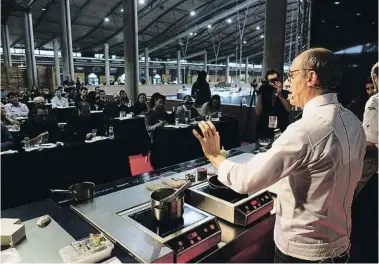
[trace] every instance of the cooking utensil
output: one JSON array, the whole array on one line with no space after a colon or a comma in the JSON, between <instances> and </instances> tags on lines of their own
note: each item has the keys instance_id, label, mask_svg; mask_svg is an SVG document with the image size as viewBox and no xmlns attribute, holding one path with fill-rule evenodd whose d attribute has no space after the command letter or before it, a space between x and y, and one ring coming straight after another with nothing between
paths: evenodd
<instances>
[{"instance_id":1,"label":"cooking utensil","mask_svg":"<svg viewBox=\"0 0 379 264\"><path fill-rule=\"evenodd\" d=\"M172 194L164 198L159 202L164 203L170 203L174 201L176 199L181 195L182 195L187 188L191 186L192 182L190 181L188 181L176 191Z\"/></svg>"},{"instance_id":2,"label":"cooking utensil","mask_svg":"<svg viewBox=\"0 0 379 264\"><path fill-rule=\"evenodd\" d=\"M68 194L77 201L84 201L90 199L92 199L94 194L94 190L95 184L91 182L83 182L81 183L77 183L72 185L67 189L69 190L63 190L51 189L49 190L53 193L59 193Z\"/></svg>"},{"instance_id":3,"label":"cooking utensil","mask_svg":"<svg viewBox=\"0 0 379 264\"><path fill-rule=\"evenodd\" d=\"M208 178L209 187L213 189L230 189L230 188L221 183L218 179L218 177L219 176L215 175Z\"/></svg>"},{"instance_id":4,"label":"cooking utensil","mask_svg":"<svg viewBox=\"0 0 379 264\"><path fill-rule=\"evenodd\" d=\"M171 220L176 220L182 217L184 209L184 197L182 194L171 202L162 203L161 200L175 193L177 191L172 188L162 188L157 190L156 190L151 193L151 205L154 218L158 221Z\"/></svg>"}]
</instances>

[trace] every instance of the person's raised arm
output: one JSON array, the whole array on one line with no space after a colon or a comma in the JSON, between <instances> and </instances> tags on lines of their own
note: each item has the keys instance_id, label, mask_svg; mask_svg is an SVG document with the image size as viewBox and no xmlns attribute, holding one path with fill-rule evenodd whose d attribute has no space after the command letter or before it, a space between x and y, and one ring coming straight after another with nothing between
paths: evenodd
<instances>
[{"instance_id":1,"label":"person's raised arm","mask_svg":"<svg viewBox=\"0 0 379 264\"><path fill-rule=\"evenodd\" d=\"M203 138L194 129L194 133L200 142L205 155L210 161L214 167L218 169L218 179L224 184L239 193L245 193L256 192L273 184L282 178L289 175L292 170L300 165L304 160L308 151L309 141L303 129L293 126L289 126L285 132L276 140L271 149L264 153L255 155L251 160L243 164L238 164L224 158L220 153L220 139L217 131L212 123L208 122L201 122L199 126L203 134Z\"/></svg>"}]
</instances>

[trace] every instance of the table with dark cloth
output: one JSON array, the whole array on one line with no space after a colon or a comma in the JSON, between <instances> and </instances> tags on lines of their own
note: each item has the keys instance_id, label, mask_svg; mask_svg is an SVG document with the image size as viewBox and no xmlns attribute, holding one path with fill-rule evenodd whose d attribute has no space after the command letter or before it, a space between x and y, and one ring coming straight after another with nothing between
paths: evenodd
<instances>
[{"instance_id":1,"label":"table with dark cloth","mask_svg":"<svg viewBox=\"0 0 379 264\"><path fill-rule=\"evenodd\" d=\"M114 133L116 137L123 138L127 145L127 152L131 155L135 155L142 154L146 156L148 153L150 145L150 139L146 130L145 121L145 117L136 116L135 117L126 119L112 119L108 120L109 124L114 127Z\"/></svg>"},{"instance_id":2,"label":"table with dark cloth","mask_svg":"<svg viewBox=\"0 0 379 264\"><path fill-rule=\"evenodd\" d=\"M51 196L49 189L64 189L75 183L86 181L91 181L96 184L100 184L131 176L131 172L127 150L127 142L123 139L108 140L110 139L89 143L82 143L38 151L22 152L11 154L4 154L1 156L2 164L1 168L2 182L2 208L4 209L47 198Z\"/></svg>"},{"instance_id":3,"label":"table with dark cloth","mask_svg":"<svg viewBox=\"0 0 379 264\"><path fill-rule=\"evenodd\" d=\"M204 155L200 144L193 134L192 130L195 128L199 131L201 130L197 126L192 126L185 128L173 128L169 127L159 128L153 133L153 143L151 147L151 163L154 169L157 169L198 158ZM213 122L221 138L221 145L227 150L240 146L240 138L238 120L230 117L228 118L223 118L219 121Z\"/></svg>"}]
</instances>

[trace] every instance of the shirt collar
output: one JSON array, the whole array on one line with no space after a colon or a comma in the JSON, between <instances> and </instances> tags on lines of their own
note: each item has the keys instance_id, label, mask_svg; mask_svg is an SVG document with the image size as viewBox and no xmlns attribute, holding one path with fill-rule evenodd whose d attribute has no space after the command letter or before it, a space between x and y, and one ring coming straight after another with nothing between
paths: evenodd
<instances>
[{"instance_id":1,"label":"shirt collar","mask_svg":"<svg viewBox=\"0 0 379 264\"><path fill-rule=\"evenodd\" d=\"M303 112L305 112L318 107L321 106L331 104L337 104L339 103L337 97L338 96L334 93L329 93L321 95L320 95L312 99L305 104Z\"/></svg>"}]
</instances>

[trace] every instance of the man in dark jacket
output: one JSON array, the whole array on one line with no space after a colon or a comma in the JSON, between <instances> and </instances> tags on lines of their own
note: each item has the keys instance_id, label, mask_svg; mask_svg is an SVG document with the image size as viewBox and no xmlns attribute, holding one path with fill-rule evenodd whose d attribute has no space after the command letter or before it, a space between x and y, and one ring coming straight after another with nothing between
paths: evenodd
<instances>
[{"instance_id":1,"label":"man in dark jacket","mask_svg":"<svg viewBox=\"0 0 379 264\"><path fill-rule=\"evenodd\" d=\"M12 135L9 131L7 127L2 123L1 124L1 151L6 151L14 148L15 146L15 142Z\"/></svg>"},{"instance_id":2,"label":"man in dark jacket","mask_svg":"<svg viewBox=\"0 0 379 264\"><path fill-rule=\"evenodd\" d=\"M193 119L199 117L200 115L197 110L193 106L194 101L193 100L191 96L187 95L186 95L183 100L183 105L176 108L175 114L175 118L179 118L179 122L181 123L185 123L185 118L188 117L188 119Z\"/></svg>"}]
</instances>

